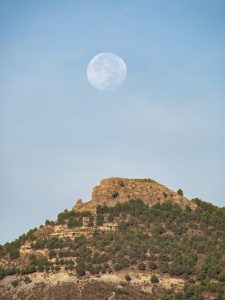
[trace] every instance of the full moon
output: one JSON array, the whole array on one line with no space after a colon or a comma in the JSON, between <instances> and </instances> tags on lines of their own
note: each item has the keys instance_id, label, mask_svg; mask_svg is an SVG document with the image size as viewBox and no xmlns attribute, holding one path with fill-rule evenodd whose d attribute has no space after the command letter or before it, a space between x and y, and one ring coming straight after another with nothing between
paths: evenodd
<instances>
[{"instance_id":1,"label":"full moon","mask_svg":"<svg viewBox=\"0 0 225 300\"><path fill-rule=\"evenodd\" d=\"M124 62L122 58L115 54L111 53L100 53L92 58L88 65L87 70L87 77L90 84L97 89L103 91L111 91L115 90L121 86L124 82L126 78L127 72L126 64Z\"/></svg>"}]
</instances>

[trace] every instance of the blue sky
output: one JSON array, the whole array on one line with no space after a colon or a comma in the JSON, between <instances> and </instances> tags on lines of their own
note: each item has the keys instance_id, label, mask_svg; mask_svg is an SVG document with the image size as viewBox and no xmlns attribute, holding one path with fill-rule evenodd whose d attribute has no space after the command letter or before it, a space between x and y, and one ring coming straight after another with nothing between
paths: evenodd
<instances>
[{"instance_id":1,"label":"blue sky","mask_svg":"<svg viewBox=\"0 0 225 300\"><path fill-rule=\"evenodd\" d=\"M182 188L189 199L197 196L220 206L225 206L225 156L225 13L225 1L197 0L184 1L180 0L68 1L23 1L10 1L0 1L0 93L1 147L0 196L1 202L0 221L1 231L0 242L6 242L49 219L54 219L58 213L66 208L70 209L77 198L90 199L92 187L98 184L101 178L116 176L135 178L152 178L174 189ZM86 80L86 67L91 58L101 52L113 52L121 56L127 64L128 75L125 83L118 91L105 93L94 89Z\"/></svg>"}]
</instances>

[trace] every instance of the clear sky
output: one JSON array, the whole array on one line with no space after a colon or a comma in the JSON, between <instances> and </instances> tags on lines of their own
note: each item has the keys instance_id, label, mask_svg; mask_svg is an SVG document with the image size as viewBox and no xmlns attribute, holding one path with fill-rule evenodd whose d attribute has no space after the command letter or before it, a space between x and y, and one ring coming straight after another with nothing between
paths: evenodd
<instances>
[{"instance_id":1,"label":"clear sky","mask_svg":"<svg viewBox=\"0 0 225 300\"><path fill-rule=\"evenodd\" d=\"M58 213L66 208L70 209L78 198L90 199L92 187L98 184L101 178L116 176L135 178L152 178L175 190L181 187L188 198L198 197L221 206L225 205L225 0L126 0L120 1L71 0L60 1L42 0L36 1L28 0L0 1L0 99L1 141L0 156L1 168L0 213L1 243L14 239L19 235L49 219L55 219ZM128 75L125 84L116 91L107 93L96 90L87 82L86 67L91 58L101 52L112 52L121 56L126 63Z\"/></svg>"}]
</instances>

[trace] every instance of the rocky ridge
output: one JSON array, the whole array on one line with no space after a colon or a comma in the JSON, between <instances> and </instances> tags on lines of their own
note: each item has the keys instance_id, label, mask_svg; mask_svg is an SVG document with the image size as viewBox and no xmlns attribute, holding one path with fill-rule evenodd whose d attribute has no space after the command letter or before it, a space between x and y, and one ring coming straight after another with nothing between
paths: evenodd
<instances>
[{"instance_id":1,"label":"rocky ridge","mask_svg":"<svg viewBox=\"0 0 225 300\"><path fill-rule=\"evenodd\" d=\"M188 206L194 209L197 205L193 202L192 202L185 197L170 189L163 185L158 183L151 179L132 179L116 177L111 177L113 178L108 178L101 181L99 186L94 187L91 200L88 202L83 203L81 200L78 200L73 209L79 211L83 211L87 210L94 211L98 205L103 205L112 206L118 203L122 203L130 200L131 199L140 199L146 204L151 206L159 202L161 203L166 201L170 201L177 204L181 205L183 207Z\"/></svg>"}]
</instances>

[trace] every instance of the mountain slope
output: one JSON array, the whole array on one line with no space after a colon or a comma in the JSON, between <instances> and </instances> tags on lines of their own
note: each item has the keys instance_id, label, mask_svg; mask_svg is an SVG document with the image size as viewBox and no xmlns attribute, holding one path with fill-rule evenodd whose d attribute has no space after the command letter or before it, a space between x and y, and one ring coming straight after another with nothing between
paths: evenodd
<instances>
[{"instance_id":1,"label":"mountain slope","mask_svg":"<svg viewBox=\"0 0 225 300\"><path fill-rule=\"evenodd\" d=\"M216 207L198 199L189 200L183 197L181 192L178 194L151 180L134 180L117 178L102 180L102 184L94 189L92 199L88 204L78 203L73 210L60 213L56 221L46 221L46 225L32 230L15 241L4 245L0 247L0 299L178 299L224 299L225 293L225 209Z\"/></svg>"}]
</instances>

